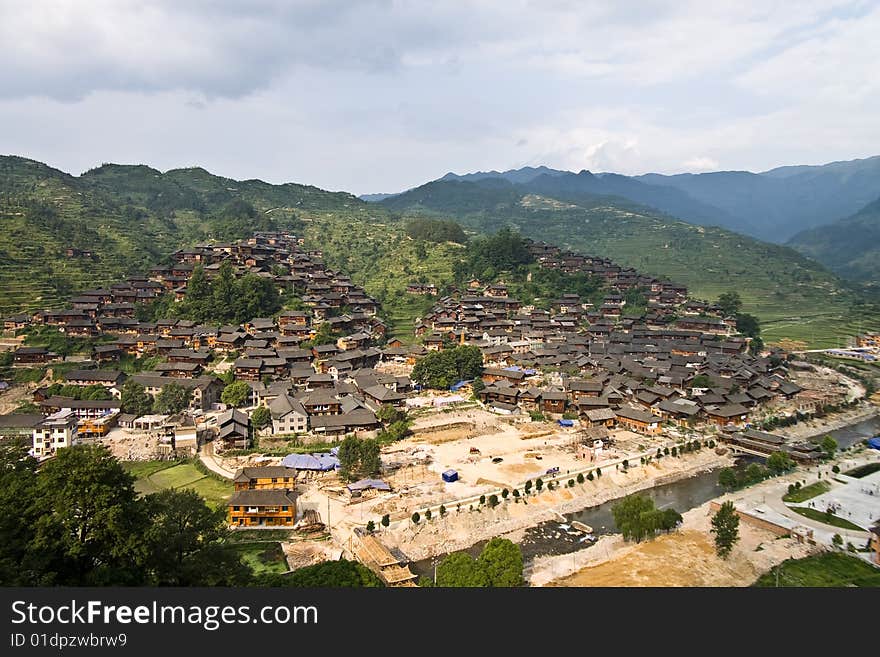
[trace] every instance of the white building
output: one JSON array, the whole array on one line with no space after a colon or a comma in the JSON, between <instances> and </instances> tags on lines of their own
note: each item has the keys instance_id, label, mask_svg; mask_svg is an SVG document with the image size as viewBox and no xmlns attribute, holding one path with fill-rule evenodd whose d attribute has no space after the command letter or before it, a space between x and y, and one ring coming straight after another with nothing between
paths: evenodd
<instances>
[{"instance_id":1,"label":"white building","mask_svg":"<svg viewBox=\"0 0 880 657\"><path fill-rule=\"evenodd\" d=\"M53 456L58 449L71 446L78 442L78 418L72 409L65 409L48 416L33 429L33 456L40 460Z\"/></svg>"}]
</instances>

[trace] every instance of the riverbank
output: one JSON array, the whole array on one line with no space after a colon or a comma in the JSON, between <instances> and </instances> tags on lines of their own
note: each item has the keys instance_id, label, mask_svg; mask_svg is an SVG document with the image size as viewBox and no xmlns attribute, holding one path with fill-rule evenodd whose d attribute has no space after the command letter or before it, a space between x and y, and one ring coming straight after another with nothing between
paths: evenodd
<instances>
[{"instance_id":1,"label":"riverbank","mask_svg":"<svg viewBox=\"0 0 880 657\"><path fill-rule=\"evenodd\" d=\"M551 520L559 520L562 514L571 513L637 492L697 475L705 471L732 465L734 460L730 453L718 454L713 450L705 449L682 457L667 457L646 466L632 467L626 472L611 469L594 481L531 495L527 501L516 503L510 499L493 509L450 511L443 517L393 530L383 534L383 541L397 548L411 560L416 561L468 548L481 541L497 536L503 536L515 541L521 540L523 530Z\"/></svg>"},{"instance_id":2,"label":"riverbank","mask_svg":"<svg viewBox=\"0 0 880 657\"><path fill-rule=\"evenodd\" d=\"M854 424L880 416L880 407L870 403L866 402L855 408L845 410L826 417L802 422L786 427L779 428L775 432L785 437L804 440L809 440L824 437L828 432L842 429Z\"/></svg>"},{"instance_id":3,"label":"riverbank","mask_svg":"<svg viewBox=\"0 0 880 657\"><path fill-rule=\"evenodd\" d=\"M537 558L525 577L531 586L619 587L646 586L688 586L729 587L750 586L759 576L790 557L799 558L815 552L816 548L801 544L792 538L781 538L766 530L740 523L740 539L726 560L716 556L711 528L711 502L707 502L683 514L683 522L678 530L643 543L626 543L620 534L603 537L592 547L572 554Z\"/></svg>"}]
</instances>

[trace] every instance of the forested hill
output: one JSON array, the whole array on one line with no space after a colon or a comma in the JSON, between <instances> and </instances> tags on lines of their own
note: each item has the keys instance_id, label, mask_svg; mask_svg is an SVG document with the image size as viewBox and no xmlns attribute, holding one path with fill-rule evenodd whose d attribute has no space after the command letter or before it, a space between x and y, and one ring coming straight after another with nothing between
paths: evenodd
<instances>
[{"instance_id":1,"label":"forested hill","mask_svg":"<svg viewBox=\"0 0 880 657\"><path fill-rule=\"evenodd\" d=\"M406 294L407 283L430 283L442 288L452 283L458 267L469 257L468 237L451 225L433 225L408 231L413 217L434 214L460 222L472 235L511 225L526 235L591 255L605 256L644 272L682 282L696 295L713 300L724 291L739 291L748 311L764 319L766 338L796 337L833 345L873 311L857 305L858 299L833 275L814 262L785 247L774 246L719 229L691 225L619 198L589 195L561 199L522 191L516 184L503 180L435 182L378 203L367 203L351 195L295 184L272 185L258 180L239 181L216 176L198 167L161 172L149 167L106 164L77 177L21 157L0 157L0 316L27 309L58 307L78 291L115 282L127 275L143 273L177 249L206 240L228 240L246 237L256 230L292 229L305 237L308 247L323 250L327 265L347 272L383 305L399 335L431 306L431 297Z\"/></svg>"},{"instance_id":2,"label":"forested hill","mask_svg":"<svg viewBox=\"0 0 880 657\"><path fill-rule=\"evenodd\" d=\"M815 228L800 233L792 238L790 245L799 251L818 260L842 276L880 289L880 197L853 215L828 225Z\"/></svg>"},{"instance_id":3,"label":"forested hill","mask_svg":"<svg viewBox=\"0 0 880 657\"><path fill-rule=\"evenodd\" d=\"M473 230L489 232L511 225L527 236L590 254L601 255L653 275L664 276L687 285L693 297L715 299L725 291L738 291L743 298L746 310L763 319L767 339L801 338L815 344L839 344L841 338L880 316L873 304L866 305L862 296L818 263L787 247L771 244L718 228L694 225L661 214L625 199L604 196L554 197L529 192L529 188L499 179L484 179L473 182L458 180L435 181L379 203L399 212L451 217Z\"/></svg>"},{"instance_id":4,"label":"forested hill","mask_svg":"<svg viewBox=\"0 0 880 657\"><path fill-rule=\"evenodd\" d=\"M323 213L356 218L385 213L347 193L335 193L297 184L272 185L258 180L237 181L213 175L201 168L176 169L163 173L149 167L106 164L77 177L22 157L0 156L0 286L0 315L21 309L53 306L80 289L111 283L128 274L141 273L181 246L204 240L241 238L257 230L280 227L295 228Z\"/></svg>"}]
</instances>

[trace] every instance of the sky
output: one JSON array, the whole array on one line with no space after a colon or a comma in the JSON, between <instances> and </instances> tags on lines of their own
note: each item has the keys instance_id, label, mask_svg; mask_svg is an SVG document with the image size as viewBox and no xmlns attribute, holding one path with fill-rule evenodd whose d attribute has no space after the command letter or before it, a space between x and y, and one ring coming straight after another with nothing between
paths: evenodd
<instances>
[{"instance_id":1,"label":"sky","mask_svg":"<svg viewBox=\"0 0 880 657\"><path fill-rule=\"evenodd\" d=\"M446 174L541 165L570 170L612 171L626 174L749 170L868 157L880 153L880 1L678 0L674 1L506 0L415 2L384 0L155 0L0 0L0 153L23 155L77 175L104 162L147 164L161 170L198 165L229 178L301 183L356 193L397 192Z\"/></svg>"}]
</instances>

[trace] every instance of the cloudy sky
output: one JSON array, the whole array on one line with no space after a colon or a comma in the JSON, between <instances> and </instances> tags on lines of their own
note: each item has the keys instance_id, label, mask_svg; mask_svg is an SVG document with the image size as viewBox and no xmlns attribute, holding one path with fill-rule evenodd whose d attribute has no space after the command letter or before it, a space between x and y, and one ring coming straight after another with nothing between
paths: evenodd
<instances>
[{"instance_id":1,"label":"cloudy sky","mask_svg":"<svg viewBox=\"0 0 880 657\"><path fill-rule=\"evenodd\" d=\"M759 171L783 164L818 163L880 154L880 1L790 0L679 0L673 1L506 0L419 2L380 0L167 0L0 0L0 153L25 155L77 174L103 162L144 163L162 169L198 165L228 177L300 182L358 193L399 191L445 174L543 164L557 168L628 173L745 169Z\"/></svg>"}]
</instances>

